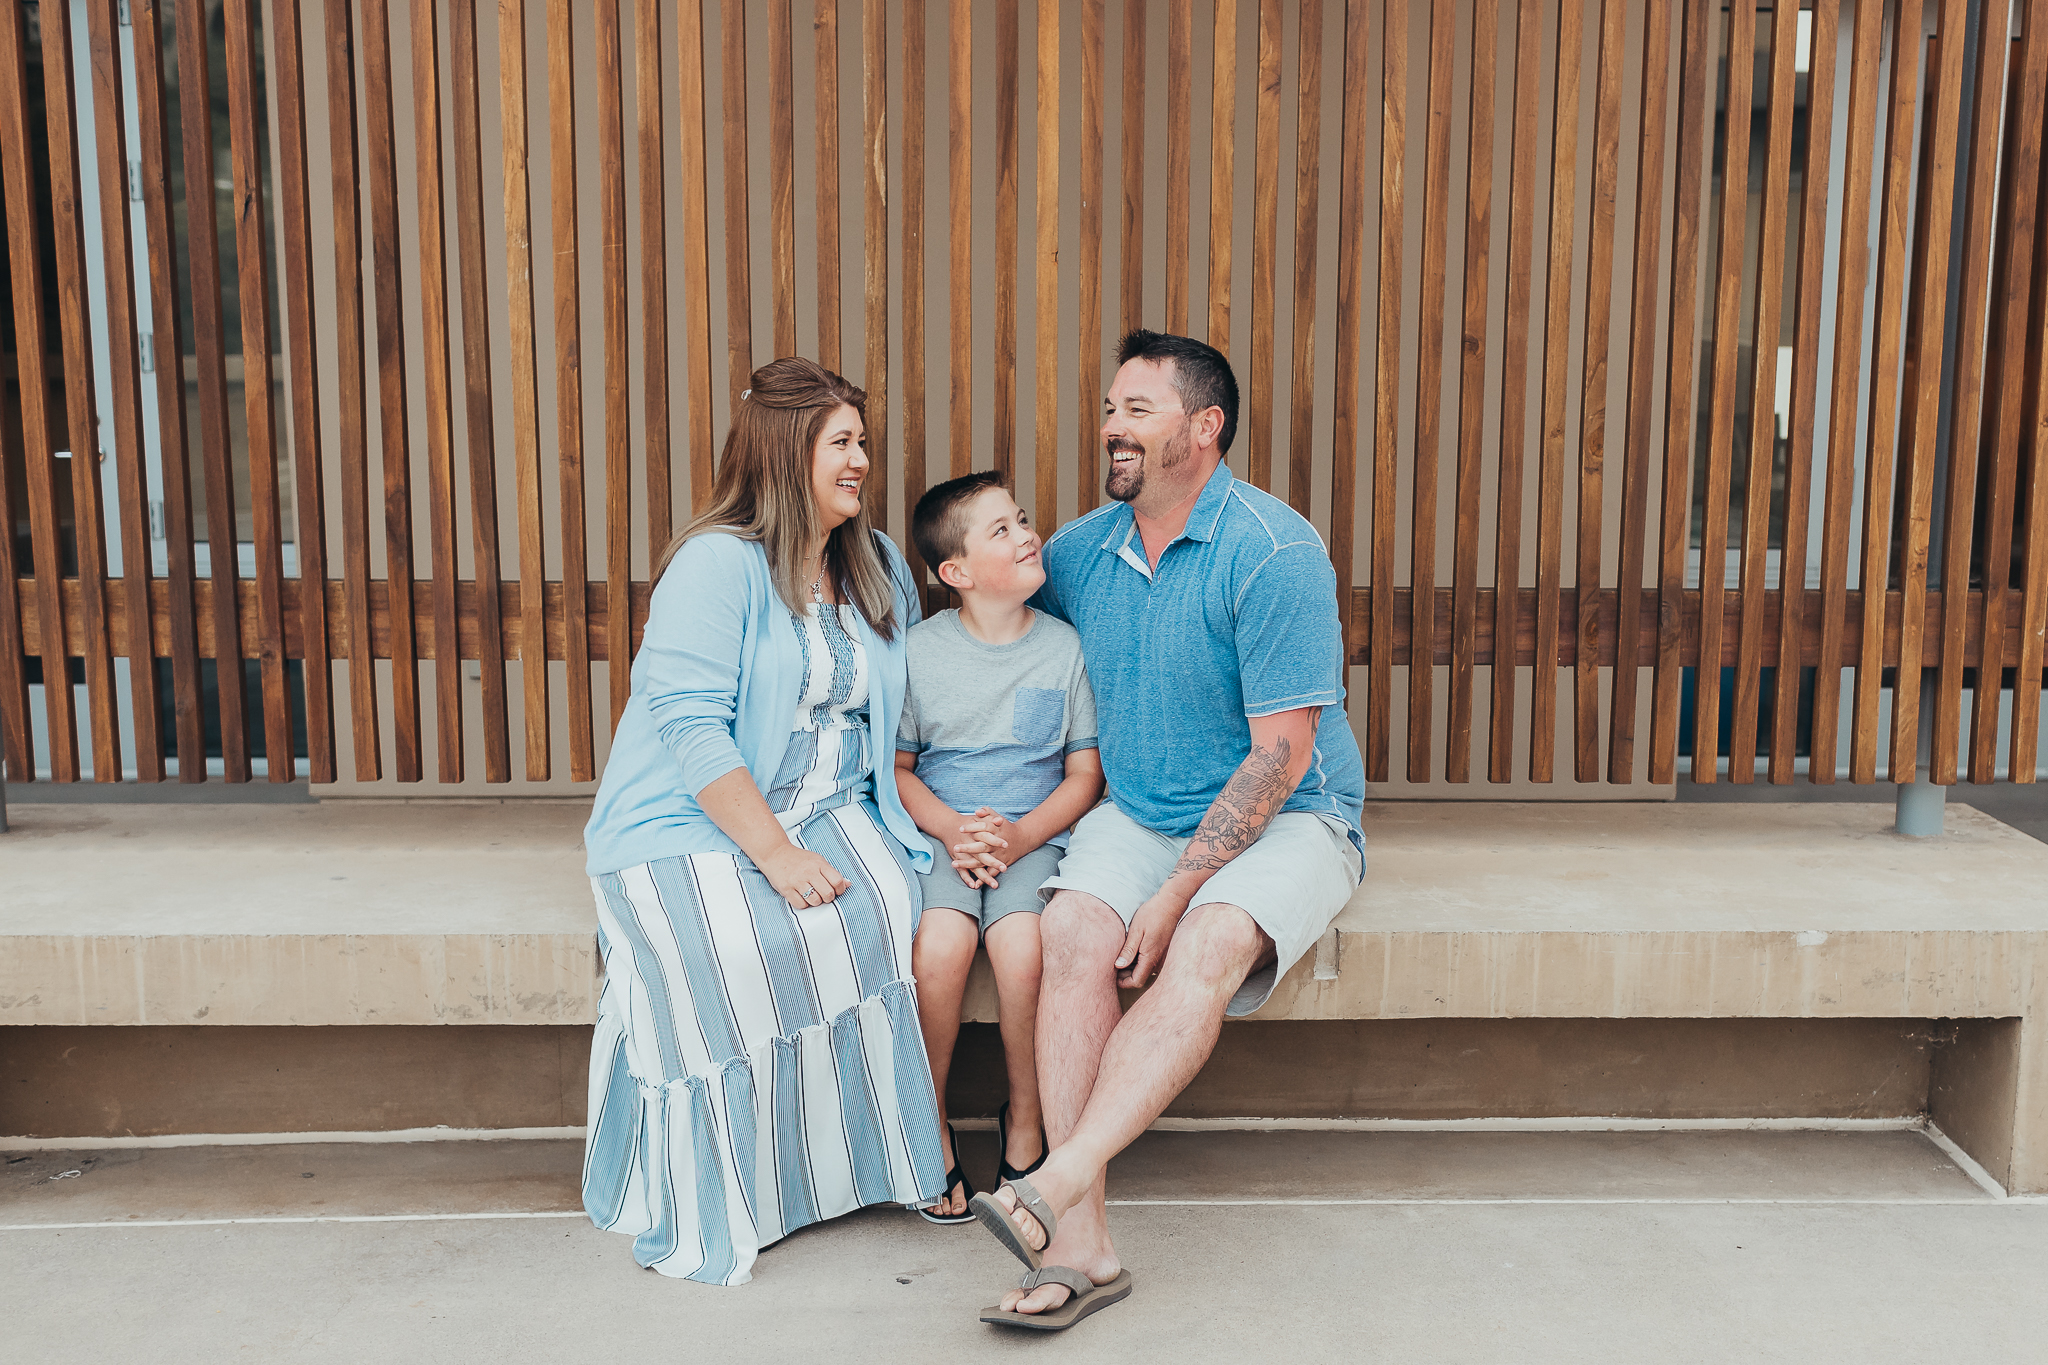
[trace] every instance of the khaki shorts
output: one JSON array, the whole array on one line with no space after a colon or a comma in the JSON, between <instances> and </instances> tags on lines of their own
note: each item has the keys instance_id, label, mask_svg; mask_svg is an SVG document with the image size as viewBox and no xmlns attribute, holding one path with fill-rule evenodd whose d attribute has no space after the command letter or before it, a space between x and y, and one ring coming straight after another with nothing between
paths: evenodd
<instances>
[{"instance_id":1,"label":"khaki shorts","mask_svg":"<svg viewBox=\"0 0 2048 1365\"><path fill-rule=\"evenodd\" d=\"M1213 875L1195 896L1189 910L1218 902L1241 907L1276 944L1276 961L1251 973L1234 996L1225 1012L1232 1017L1253 1013L1266 1002L1280 977L1314 945L1350 899L1362 878L1363 860L1342 820L1313 813L1285 812L1275 818L1255 844ZM1134 821L1107 800L1077 823L1057 875L1041 884L1039 895L1048 900L1061 889L1087 893L1107 903L1128 927L1138 909L1165 882L1190 840L1159 833Z\"/></svg>"}]
</instances>

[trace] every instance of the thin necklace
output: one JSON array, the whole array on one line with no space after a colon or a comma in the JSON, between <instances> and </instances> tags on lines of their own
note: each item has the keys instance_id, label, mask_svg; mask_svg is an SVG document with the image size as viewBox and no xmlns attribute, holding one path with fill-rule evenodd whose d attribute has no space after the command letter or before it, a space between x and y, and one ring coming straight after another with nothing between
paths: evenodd
<instances>
[{"instance_id":1,"label":"thin necklace","mask_svg":"<svg viewBox=\"0 0 2048 1365\"><path fill-rule=\"evenodd\" d=\"M821 553L819 557L820 565L819 570L810 587L810 594L815 605L822 605L822 597L820 589L825 568Z\"/></svg>"}]
</instances>

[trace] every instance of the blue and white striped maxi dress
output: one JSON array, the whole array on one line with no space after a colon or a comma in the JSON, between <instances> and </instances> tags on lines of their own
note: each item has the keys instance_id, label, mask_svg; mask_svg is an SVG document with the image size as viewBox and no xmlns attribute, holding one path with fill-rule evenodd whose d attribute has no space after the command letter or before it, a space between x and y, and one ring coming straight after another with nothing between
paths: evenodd
<instances>
[{"instance_id":1,"label":"blue and white striped maxi dress","mask_svg":"<svg viewBox=\"0 0 2048 1365\"><path fill-rule=\"evenodd\" d=\"M867 740L867 652L836 607L792 613L805 655L805 683L786 757L766 800L797 844L821 853L852 886L831 905L793 910L750 860L719 852L670 857L593 878L605 974L592 1057L583 1201L598 1227L633 1235L635 1260L664 1274L728 1286L747 1283L757 1250L806 1225L877 1203L926 1204L944 1193L937 1115L911 980L910 944L920 908L919 881L873 805L874 759Z\"/></svg>"}]
</instances>

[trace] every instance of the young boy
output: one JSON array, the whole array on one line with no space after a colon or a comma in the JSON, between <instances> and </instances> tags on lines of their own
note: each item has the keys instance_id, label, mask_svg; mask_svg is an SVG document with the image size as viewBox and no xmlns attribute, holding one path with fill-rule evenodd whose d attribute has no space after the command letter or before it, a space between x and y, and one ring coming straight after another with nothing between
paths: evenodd
<instances>
[{"instance_id":1,"label":"young boy","mask_svg":"<svg viewBox=\"0 0 2048 1365\"><path fill-rule=\"evenodd\" d=\"M1058 869L1069 828L1100 799L1104 783L1097 747L1095 709L1075 629L1024 605L1046 579L1039 561L1040 540L996 473L984 472L945 482L924 495L913 512L912 536L923 558L963 602L914 626L907 637L908 686L897 743L896 776L903 805L932 843L935 868L923 877L923 914L912 947L920 1020L939 1102L948 1185L944 1199L922 1213L933 1222L966 1222L973 1189L960 1169L943 1106L967 977L979 942L985 942L996 983L1010 1097L999 1118L1001 1179L1034 1170L1045 1154L1033 1041L1040 980L1039 886Z\"/></svg>"}]
</instances>

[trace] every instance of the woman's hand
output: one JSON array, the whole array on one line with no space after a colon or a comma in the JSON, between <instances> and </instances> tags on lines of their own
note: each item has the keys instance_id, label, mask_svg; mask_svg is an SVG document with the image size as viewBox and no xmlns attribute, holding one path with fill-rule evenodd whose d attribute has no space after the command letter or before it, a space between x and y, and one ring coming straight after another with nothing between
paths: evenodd
<instances>
[{"instance_id":1,"label":"woman's hand","mask_svg":"<svg viewBox=\"0 0 2048 1365\"><path fill-rule=\"evenodd\" d=\"M774 888L795 909L814 907L831 903L851 885L825 857L787 842L780 847L756 859L756 864Z\"/></svg>"}]
</instances>

